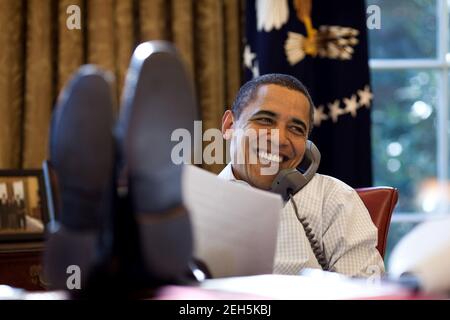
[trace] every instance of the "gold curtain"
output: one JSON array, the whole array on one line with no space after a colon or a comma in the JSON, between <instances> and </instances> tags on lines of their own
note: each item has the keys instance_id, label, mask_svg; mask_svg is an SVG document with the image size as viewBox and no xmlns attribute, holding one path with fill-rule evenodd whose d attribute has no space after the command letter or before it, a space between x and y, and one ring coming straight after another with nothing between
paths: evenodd
<instances>
[{"instance_id":1,"label":"gold curtain","mask_svg":"<svg viewBox=\"0 0 450 320\"><path fill-rule=\"evenodd\" d=\"M241 19L242 3L238 0L0 0L0 99L0 168L38 168L47 156L48 134L51 112L59 92L74 71L83 63L94 63L116 74L116 92L119 99L130 57L135 46L142 41L161 39L172 41L178 47L195 83L204 129L220 127L222 113L230 104L240 85ZM70 5L78 5L81 13L81 29L69 30L65 24L71 13L66 12ZM211 171L218 172L223 165L204 166Z\"/></svg>"}]
</instances>

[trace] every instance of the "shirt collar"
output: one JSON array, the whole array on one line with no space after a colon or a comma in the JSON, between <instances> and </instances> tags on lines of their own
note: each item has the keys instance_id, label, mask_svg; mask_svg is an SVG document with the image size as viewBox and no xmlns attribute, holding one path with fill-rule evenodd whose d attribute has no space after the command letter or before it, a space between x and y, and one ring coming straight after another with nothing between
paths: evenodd
<instances>
[{"instance_id":1,"label":"shirt collar","mask_svg":"<svg viewBox=\"0 0 450 320\"><path fill-rule=\"evenodd\" d=\"M234 176L231 163L230 163L219 173L218 177L229 181L233 181L241 183L246 185L250 185L245 181L243 180L239 180Z\"/></svg>"}]
</instances>

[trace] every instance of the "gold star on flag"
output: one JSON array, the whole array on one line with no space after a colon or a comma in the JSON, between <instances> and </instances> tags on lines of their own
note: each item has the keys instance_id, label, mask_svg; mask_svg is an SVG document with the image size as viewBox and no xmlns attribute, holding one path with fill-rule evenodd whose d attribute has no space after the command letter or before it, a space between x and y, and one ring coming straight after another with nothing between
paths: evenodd
<instances>
[{"instance_id":1,"label":"gold star on flag","mask_svg":"<svg viewBox=\"0 0 450 320\"><path fill-rule=\"evenodd\" d=\"M330 111L329 113L331 117L333 122L337 122L339 116L345 113L345 111L339 107L339 101L337 98L333 103L329 103L328 106Z\"/></svg>"},{"instance_id":2,"label":"gold star on flag","mask_svg":"<svg viewBox=\"0 0 450 320\"><path fill-rule=\"evenodd\" d=\"M366 106L368 109L370 106L370 102L373 98L373 94L371 93L370 88L367 84L364 88L364 90L358 90L358 92L357 92L360 99L359 103L361 107L362 106Z\"/></svg>"},{"instance_id":3,"label":"gold star on flag","mask_svg":"<svg viewBox=\"0 0 450 320\"><path fill-rule=\"evenodd\" d=\"M314 115L314 126L319 127L322 121L324 121L328 119L328 116L323 112L324 106L322 105L318 106L320 107L315 108Z\"/></svg>"},{"instance_id":4,"label":"gold star on flag","mask_svg":"<svg viewBox=\"0 0 450 320\"><path fill-rule=\"evenodd\" d=\"M260 73L259 72L259 66L257 60L255 64L251 69L253 78L259 77Z\"/></svg>"},{"instance_id":5,"label":"gold star on flag","mask_svg":"<svg viewBox=\"0 0 450 320\"><path fill-rule=\"evenodd\" d=\"M359 109L359 104L358 104L356 95L354 94L353 94L350 99L346 98L343 99L344 103L346 106L345 111L349 113L354 117L356 117L357 111L358 107Z\"/></svg>"},{"instance_id":6,"label":"gold star on flag","mask_svg":"<svg viewBox=\"0 0 450 320\"><path fill-rule=\"evenodd\" d=\"M252 61L255 59L256 55L255 53L252 53L249 45L246 45L244 51L243 56L244 64L247 68L252 69Z\"/></svg>"}]
</instances>

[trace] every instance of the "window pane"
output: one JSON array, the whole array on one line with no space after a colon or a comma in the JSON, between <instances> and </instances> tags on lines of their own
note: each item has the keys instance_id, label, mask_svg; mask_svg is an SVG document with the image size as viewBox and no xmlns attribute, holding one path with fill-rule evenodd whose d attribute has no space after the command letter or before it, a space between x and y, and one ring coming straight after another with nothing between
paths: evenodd
<instances>
[{"instance_id":1,"label":"window pane","mask_svg":"<svg viewBox=\"0 0 450 320\"><path fill-rule=\"evenodd\" d=\"M438 77L434 71L412 70L392 70L376 71L372 70L372 83L374 95L372 114L372 143L374 182L376 186L386 185L398 188L400 193L399 202L396 209L397 212L437 212L438 206L434 196L429 197L427 193L429 186L436 182L437 167L436 162L436 108L437 98L436 94Z\"/></svg>"},{"instance_id":2,"label":"window pane","mask_svg":"<svg viewBox=\"0 0 450 320\"><path fill-rule=\"evenodd\" d=\"M437 25L436 10L437 0L366 0L367 5L378 5L380 9L381 19L381 28L369 30L369 48L370 58L390 59L411 58L435 58L437 50L437 40L436 33Z\"/></svg>"}]
</instances>

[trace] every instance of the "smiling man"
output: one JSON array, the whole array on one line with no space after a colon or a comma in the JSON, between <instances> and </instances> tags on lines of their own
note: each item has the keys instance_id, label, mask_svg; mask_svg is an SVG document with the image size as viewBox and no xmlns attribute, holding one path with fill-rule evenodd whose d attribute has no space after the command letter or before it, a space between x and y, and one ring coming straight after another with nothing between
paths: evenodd
<instances>
[{"instance_id":1,"label":"smiling man","mask_svg":"<svg viewBox=\"0 0 450 320\"><path fill-rule=\"evenodd\" d=\"M297 274L304 268L322 268L352 276L368 276L384 272L383 260L376 248L377 242L377 230L373 223L367 210L355 190L335 178L316 173L309 183L298 192L286 203L281 216L275 258L274 273L289 274ZM231 139L230 147L231 161L218 176L224 179L243 182L260 189L269 190L276 175L280 170L297 167L304 157L307 140L313 126L313 102L305 87L294 77L281 74L267 74L250 81L241 87L231 109L226 111L222 120L222 132L225 139ZM311 244L299 219L306 219L319 246L326 263L319 263L317 256L313 251ZM300 217L296 217L295 204ZM277 170L266 171L271 167Z\"/></svg>"}]
</instances>

